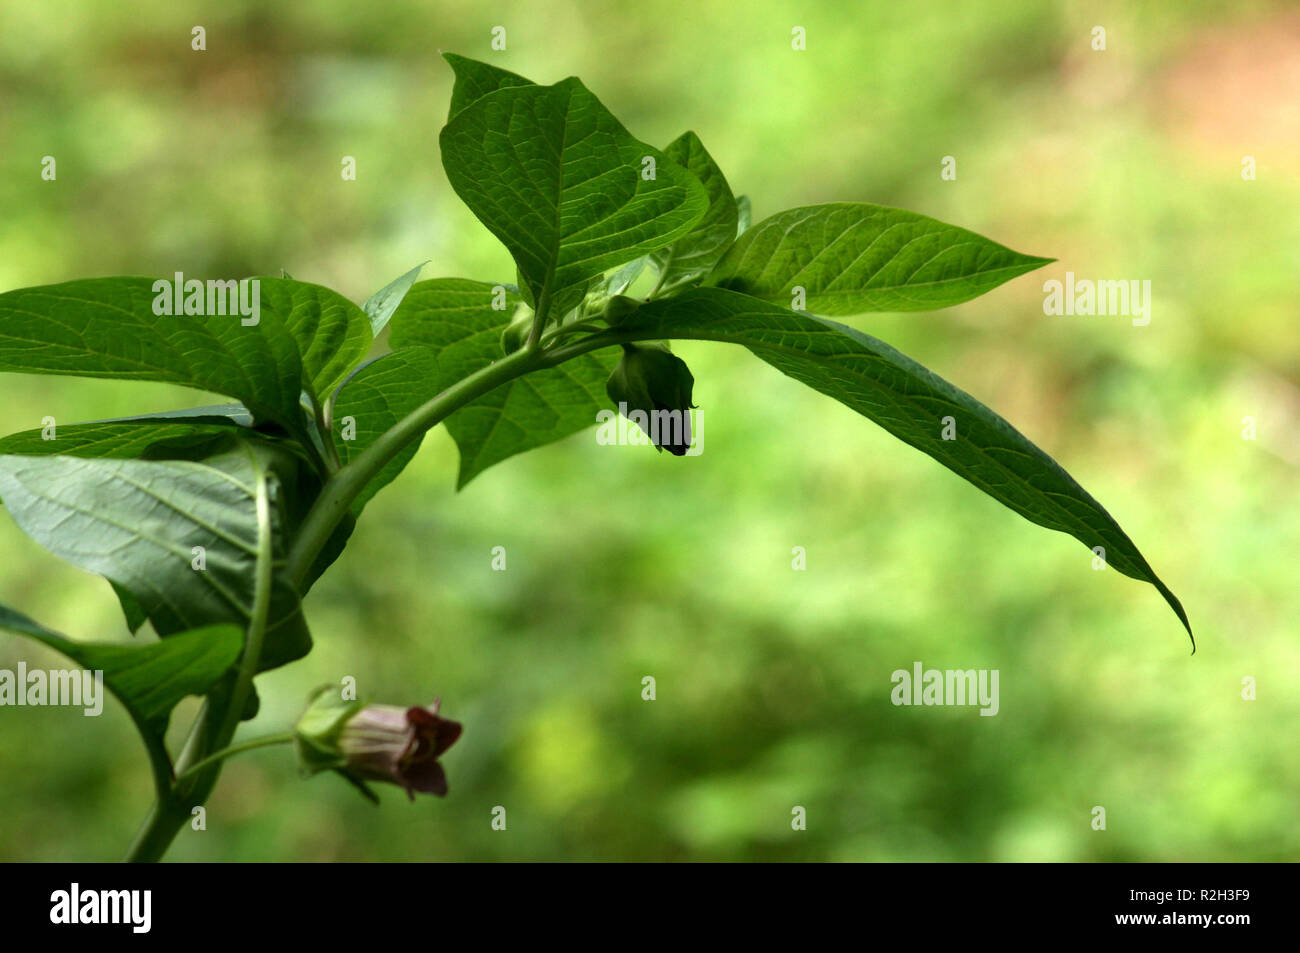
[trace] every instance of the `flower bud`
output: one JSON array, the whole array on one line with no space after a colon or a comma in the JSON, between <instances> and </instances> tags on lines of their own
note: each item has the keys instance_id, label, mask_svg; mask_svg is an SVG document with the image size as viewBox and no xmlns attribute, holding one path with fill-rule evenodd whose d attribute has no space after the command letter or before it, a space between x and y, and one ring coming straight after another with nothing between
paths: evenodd
<instances>
[{"instance_id":1,"label":"flower bud","mask_svg":"<svg viewBox=\"0 0 1300 953\"><path fill-rule=\"evenodd\" d=\"M317 691L295 730L295 744L304 773L313 774L322 770L336 770L368 792L364 784L367 780L391 782L404 788L413 801L415 791L445 796L448 790L445 772L437 760L461 735L462 725L439 716L439 699L426 707L404 707L340 701L329 687Z\"/></svg>"},{"instance_id":2,"label":"flower bud","mask_svg":"<svg viewBox=\"0 0 1300 953\"><path fill-rule=\"evenodd\" d=\"M501 340L501 346L505 354L509 355L523 347L526 343L531 332L533 321L533 314L531 310L521 309L521 313L508 325L503 329Z\"/></svg>"},{"instance_id":3,"label":"flower bud","mask_svg":"<svg viewBox=\"0 0 1300 953\"><path fill-rule=\"evenodd\" d=\"M693 378L685 362L660 345L624 345L624 354L606 384L607 394L623 414L640 427L660 450L667 449L676 456L684 455L691 444L691 418Z\"/></svg>"},{"instance_id":4,"label":"flower bud","mask_svg":"<svg viewBox=\"0 0 1300 953\"><path fill-rule=\"evenodd\" d=\"M602 317L609 326L613 327L631 315L641 306L642 302L636 298L619 294L610 297L604 306Z\"/></svg>"}]
</instances>

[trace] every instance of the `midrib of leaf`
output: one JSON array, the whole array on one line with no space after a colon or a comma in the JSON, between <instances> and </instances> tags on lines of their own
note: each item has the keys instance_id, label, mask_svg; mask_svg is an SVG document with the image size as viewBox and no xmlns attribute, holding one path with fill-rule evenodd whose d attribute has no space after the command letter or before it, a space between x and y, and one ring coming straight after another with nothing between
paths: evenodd
<instances>
[{"instance_id":1,"label":"midrib of leaf","mask_svg":"<svg viewBox=\"0 0 1300 953\"><path fill-rule=\"evenodd\" d=\"M216 526L191 514L187 514L173 503L159 496L152 490L127 476L122 475L122 480L158 502L166 508L211 532L214 536L251 555L256 555L256 550L237 538L231 536ZM198 468L219 474L241 490L247 493L248 489L241 482L229 475L198 463Z\"/></svg>"},{"instance_id":2,"label":"midrib of leaf","mask_svg":"<svg viewBox=\"0 0 1300 953\"><path fill-rule=\"evenodd\" d=\"M564 153L567 146L567 136L572 99L572 89L566 91L566 99L560 145L556 158L556 199L553 210L553 238L546 278L537 300L537 320L543 324L547 320L555 277L558 267L558 258L563 239L561 232L561 213L564 197Z\"/></svg>"},{"instance_id":3,"label":"midrib of leaf","mask_svg":"<svg viewBox=\"0 0 1300 953\"><path fill-rule=\"evenodd\" d=\"M943 247L919 264L905 278L886 284L882 277L896 259L915 243L942 237L944 230L958 228L925 216L887 224L869 243L810 294L816 297L855 298L871 291L893 294L907 300L909 291L960 285L1008 274L1013 277L1041 266L1048 260L1026 256L1024 262L981 269L952 277L925 281L914 281L913 277L935 260L968 246L1008 249L977 234ZM895 230L919 225L924 229L898 248L866 276L853 280L862 282L861 287L836 289L832 286L841 281L879 244ZM756 278L759 282L779 274L780 261L784 255L798 256L798 247L788 253L790 234L806 223L817 219L825 206L811 206L784 227L776 244L762 259L762 266ZM785 292L801 284L805 275L813 274L839 242L852 233L869 225L869 219L860 219L850 222L830 239L817 239L821 247L792 275L783 282ZM745 250L741 263L747 262L760 253L756 243ZM885 206L877 206L881 214L895 213L916 214Z\"/></svg>"}]
</instances>

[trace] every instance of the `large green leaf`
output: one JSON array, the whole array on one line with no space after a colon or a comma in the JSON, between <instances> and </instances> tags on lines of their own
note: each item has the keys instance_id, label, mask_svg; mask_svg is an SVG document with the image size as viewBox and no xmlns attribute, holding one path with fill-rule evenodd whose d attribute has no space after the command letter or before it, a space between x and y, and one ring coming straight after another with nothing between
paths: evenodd
<instances>
[{"instance_id":1,"label":"large green leaf","mask_svg":"<svg viewBox=\"0 0 1300 953\"><path fill-rule=\"evenodd\" d=\"M274 501L272 529L278 562L282 555L285 524L290 520L293 465L280 450L248 440L228 438L204 459L153 461L46 456L0 455L0 496L16 523L44 548L82 568L102 575L131 595L162 637L218 623L247 624L252 610L258 535L257 488L264 480ZM305 655L311 643L294 588L277 565L261 669L272 668ZM206 568L195 568L195 546L204 548Z\"/></svg>"},{"instance_id":2,"label":"large green leaf","mask_svg":"<svg viewBox=\"0 0 1300 953\"><path fill-rule=\"evenodd\" d=\"M207 442L236 428L249 426L247 415L237 418L220 414L220 407L194 408L208 413L180 413L170 416L154 416L101 421L59 426L55 432L55 439L46 440L43 428L31 429L0 438L0 454L53 455L112 458L141 458L155 453L167 458L175 455L175 449ZM237 409L241 405L220 405Z\"/></svg>"},{"instance_id":3,"label":"large green leaf","mask_svg":"<svg viewBox=\"0 0 1300 953\"><path fill-rule=\"evenodd\" d=\"M909 211L869 204L841 203L795 208L773 216L748 229L725 254L705 283L791 306L796 287L804 288L806 310L823 314L844 315L873 311L911 311L941 308L969 300L1008 280L1053 260L1020 254L977 234Z\"/></svg>"},{"instance_id":4,"label":"large green leaf","mask_svg":"<svg viewBox=\"0 0 1300 953\"><path fill-rule=\"evenodd\" d=\"M391 319L390 343L395 350L415 346L430 348L439 353L444 377L428 385L441 389L482 367L481 355L488 351L486 344L494 328L496 335L490 360L503 356L499 333L512 319L522 303L520 296L510 286L460 278L442 278L418 282L409 291Z\"/></svg>"},{"instance_id":5,"label":"large green leaf","mask_svg":"<svg viewBox=\"0 0 1300 953\"><path fill-rule=\"evenodd\" d=\"M60 652L85 669L103 672L105 686L122 702L141 729L161 737L165 733L170 713L177 703L187 696L205 694L238 659L243 645L243 632L235 625L217 625L178 634L163 641L139 645L83 642L76 641L42 626L21 613L0 605L0 628L35 639Z\"/></svg>"},{"instance_id":6,"label":"large green leaf","mask_svg":"<svg viewBox=\"0 0 1300 953\"><path fill-rule=\"evenodd\" d=\"M986 406L885 343L849 327L720 289L691 289L676 297L645 304L619 330L642 338L685 338L739 343L786 374L851 407L903 441L924 452L984 492L1036 524L1070 534L1089 547L1104 546L1107 564L1124 574L1155 586L1191 633L1185 610L1109 513L1055 461ZM943 440L945 417L955 420L955 439Z\"/></svg>"},{"instance_id":7,"label":"large green leaf","mask_svg":"<svg viewBox=\"0 0 1300 953\"><path fill-rule=\"evenodd\" d=\"M668 157L691 172L703 184L709 199L708 211L689 233L676 240L673 244L654 253L652 258L660 274L656 294L663 294L692 281L710 271L736 239L738 228L738 206L724 175L694 132L687 131L664 150Z\"/></svg>"},{"instance_id":8,"label":"large green leaf","mask_svg":"<svg viewBox=\"0 0 1300 953\"><path fill-rule=\"evenodd\" d=\"M449 121L466 107L489 93L505 87L535 85L532 81L509 71L478 61L450 53L442 53L443 57L453 68L455 78L448 117Z\"/></svg>"},{"instance_id":9,"label":"large green leaf","mask_svg":"<svg viewBox=\"0 0 1300 953\"><path fill-rule=\"evenodd\" d=\"M237 428L252 428L252 416L239 404L225 404L57 427L55 439L49 440L41 427L0 438L0 454L49 455L100 458L137 459L192 459L197 450L211 445L213 439L230 433ZM130 631L135 633L147 620L147 614L129 590L110 580L114 592L121 604Z\"/></svg>"},{"instance_id":10,"label":"large green leaf","mask_svg":"<svg viewBox=\"0 0 1300 953\"><path fill-rule=\"evenodd\" d=\"M376 381L385 374L381 386L393 413L404 414L457 381L502 357L501 333L519 299L508 292L506 312L492 310L493 285L461 279L443 279L416 284L392 319L391 341L398 352L360 373L344 390L341 400L358 380ZM605 383L618 359L616 353L593 354L511 381L458 410L447 419L447 426L461 453L458 488L489 467L513 455L562 439L595 424L598 411L606 406ZM403 357L407 348L426 351L421 357ZM390 369L379 366L394 360ZM376 427L386 418L376 418Z\"/></svg>"},{"instance_id":11,"label":"large green leaf","mask_svg":"<svg viewBox=\"0 0 1300 953\"><path fill-rule=\"evenodd\" d=\"M440 135L443 164L453 188L479 218L509 249L532 299L548 318L561 316L582 300L590 280L641 255L665 246L690 231L708 209L708 197L696 178L653 148L635 139L575 77L551 86L509 86L483 95L455 115ZM645 159L654 159L654 178L646 178Z\"/></svg>"},{"instance_id":12,"label":"large green leaf","mask_svg":"<svg viewBox=\"0 0 1300 953\"><path fill-rule=\"evenodd\" d=\"M275 420L295 432L300 430L303 368L295 338L275 309L260 314L258 325L244 326L239 315L154 315L154 280L135 276L83 280L0 293L0 371L169 382L223 394L238 399L260 419Z\"/></svg>"},{"instance_id":13,"label":"large green leaf","mask_svg":"<svg viewBox=\"0 0 1300 953\"><path fill-rule=\"evenodd\" d=\"M361 308L336 292L322 286L286 278L259 278L262 320L270 313L278 318L294 337L300 353L304 377L302 388L315 397L326 398L370 349L373 339L371 320Z\"/></svg>"}]
</instances>

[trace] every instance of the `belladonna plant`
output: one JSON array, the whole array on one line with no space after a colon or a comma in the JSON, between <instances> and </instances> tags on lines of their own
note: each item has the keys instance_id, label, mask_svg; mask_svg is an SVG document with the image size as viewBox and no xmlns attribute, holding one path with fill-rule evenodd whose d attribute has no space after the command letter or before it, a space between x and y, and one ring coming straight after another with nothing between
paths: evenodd
<instances>
[{"instance_id":1,"label":"belladonna plant","mask_svg":"<svg viewBox=\"0 0 1300 953\"><path fill-rule=\"evenodd\" d=\"M108 579L133 634L148 624L158 638L113 643L70 639L11 609L0 608L0 627L45 643L102 677L140 729L152 769L157 798L129 852L130 860L157 860L216 783L225 757L257 745L293 741L305 773L331 770L356 783L390 781L411 792L445 793L447 784L437 759L461 731L434 706L352 704L333 689L314 698L296 730L236 743L236 730L258 710L257 675L304 657L313 646L301 600L343 550L369 500L404 469L429 429L444 423L460 450L460 487L497 462L588 428L610 404L639 423L652 412L690 413L694 379L667 342L684 339L731 343L856 411L1030 521L1072 535L1126 576L1153 584L1191 633L1183 608L1110 515L1051 458L992 410L885 343L823 316L935 309L967 301L1048 262L916 213L859 202L793 208L750 225L750 211L692 131L659 149L637 140L576 77L546 87L480 62L447 55L456 77L440 155L451 186L517 262L514 283L451 278L418 281L418 266L358 306L328 288L283 276L225 282L133 277L94 278L0 294L0 371L168 382L226 395L230 403L20 432L0 440L0 497L16 525L57 556ZM184 745L171 752L163 739L173 707L189 694L204 698ZM687 431L658 442L679 453L691 439ZM645 270L645 296L628 293Z\"/></svg>"}]
</instances>

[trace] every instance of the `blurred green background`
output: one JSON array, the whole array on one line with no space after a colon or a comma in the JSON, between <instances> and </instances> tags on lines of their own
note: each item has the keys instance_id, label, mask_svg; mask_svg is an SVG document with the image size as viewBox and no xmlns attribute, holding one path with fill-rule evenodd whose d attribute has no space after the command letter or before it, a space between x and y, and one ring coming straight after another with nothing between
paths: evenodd
<instances>
[{"instance_id":1,"label":"blurred green background","mask_svg":"<svg viewBox=\"0 0 1300 953\"><path fill-rule=\"evenodd\" d=\"M238 276L287 272L361 299L426 258L424 275L512 280L512 262L449 189L436 148L452 80L439 49L489 60L545 83L576 73L638 137L660 146L694 128L760 218L793 205L862 200L912 208L1058 262L953 310L851 318L986 402L1061 461L1117 518L1184 602L1199 636L1197 655L1155 589L1092 566L1087 548L1021 520L911 448L735 348L683 342L702 410L703 455L679 459L641 447L597 447L593 430L496 467L455 495L456 447L439 429L407 472L373 502L348 551L307 602L318 649L306 660L262 678L263 711L244 736L282 729L315 685L355 675L364 695L400 704L440 695L466 734L445 758L452 794L411 804L392 787L377 810L332 776L300 782L285 748L231 760L200 832L183 830L169 857L178 860L752 859L813 860L1282 860L1300 857L1300 584L1300 399L1296 293L1300 249L1300 12L1286 0L1164 3L930 2L441 2L422 4L177 2L0 2L0 290L109 274ZM120 707L92 720L66 708L0 710L0 858L30 860L117 859L151 798L145 755ZM4 517L0 523L0 600L81 638L126 637L110 587L46 555ZM207 403L208 395L161 386L3 375L2 431ZM891 706L889 673L919 660L929 667L999 669L1002 712ZM1080 277L1152 280L1153 319L1044 316L1042 282L1070 270ZM40 647L3 637L0 667L60 664ZM207 52L190 50L193 25L207 28ZM507 51L489 49L492 27L507 27ZM39 178L43 155L57 157L57 181ZM507 548L507 572L490 570L492 547ZM357 157L357 181L341 180L342 156ZM657 678L657 701L640 699L644 675ZM807 831L790 829L794 805L807 808ZM1258 181L1242 181L1244 155L1257 158ZM792 27L806 28L807 50L791 50ZM806 547L807 571L791 570L794 546ZM957 180L939 178L946 155L957 158ZM496 805L507 808L507 831L489 826ZM1089 826L1096 805L1108 811L1104 833ZM1258 700L1241 699L1246 676L1257 678ZM1107 29L1107 50L1090 48L1096 25Z\"/></svg>"}]
</instances>

